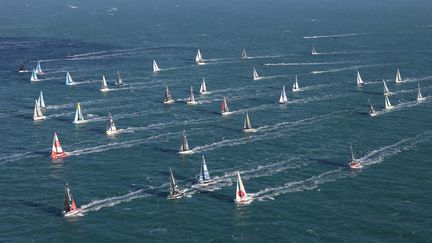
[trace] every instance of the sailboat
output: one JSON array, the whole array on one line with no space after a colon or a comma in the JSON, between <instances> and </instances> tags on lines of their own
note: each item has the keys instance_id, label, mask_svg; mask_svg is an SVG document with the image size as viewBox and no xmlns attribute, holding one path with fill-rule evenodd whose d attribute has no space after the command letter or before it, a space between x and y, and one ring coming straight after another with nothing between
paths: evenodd
<instances>
[{"instance_id":1,"label":"sailboat","mask_svg":"<svg viewBox=\"0 0 432 243\"><path fill-rule=\"evenodd\" d=\"M375 110L374 108L370 103L369 107L369 111L368 112L371 117L373 117L377 115L378 114Z\"/></svg>"},{"instance_id":2,"label":"sailboat","mask_svg":"<svg viewBox=\"0 0 432 243\"><path fill-rule=\"evenodd\" d=\"M351 158L348 164L351 169L358 169L363 168L363 166L355 157L352 147L351 143L350 146Z\"/></svg>"},{"instance_id":3,"label":"sailboat","mask_svg":"<svg viewBox=\"0 0 432 243\"><path fill-rule=\"evenodd\" d=\"M195 100L193 90L193 86L191 86L190 91L189 98L188 96L187 103L189 105L196 105L197 103Z\"/></svg>"},{"instance_id":4,"label":"sailboat","mask_svg":"<svg viewBox=\"0 0 432 243\"><path fill-rule=\"evenodd\" d=\"M244 60L248 59L248 56L245 49L243 49L241 55L241 59Z\"/></svg>"},{"instance_id":5,"label":"sailboat","mask_svg":"<svg viewBox=\"0 0 432 243\"><path fill-rule=\"evenodd\" d=\"M75 116L73 123L76 124L81 124L87 122L84 118L81 110L80 104L78 101L77 106Z\"/></svg>"},{"instance_id":6,"label":"sailboat","mask_svg":"<svg viewBox=\"0 0 432 243\"><path fill-rule=\"evenodd\" d=\"M198 65L205 65L205 63L201 53L199 49L198 49L195 60Z\"/></svg>"},{"instance_id":7,"label":"sailboat","mask_svg":"<svg viewBox=\"0 0 432 243\"><path fill-rule=\"evenodd\" d=\"M420 86L419 82L418 84L417 97L417 102L421 102L425 100L426 98L423 97L421 93Z\"/></svg>"},{"instance_id":8,"label":"sailboat","mask_svg":"<svg viewBox=\"0 0 432 243\"><path fill-rule=\"evenodd\" d=\"M170 191L168 197L169 200L178 199L182 198L184 195L184 194L179 188L176 183L171 167L170 169Z\"/></svg>"},{"instance_id":9,"label":"sailboat","mask_svg":"<svg viewBox=\"0 0 432 243\"><path fill-rule=\"evenodd\" d=\"M205 81L204 77L203 77L200 88L200 94L204 95L209 93L207 90Z\"/></svg>"},{"instance_id":10,"label":"sailboat","mask_svg":"<svg viewBox=\"0 0 432 243\"><path fill-rule=\"evenodd\" d=\"M40 81L38 78L36 71L35 67L34 69L33 67L31 76L30 81L33 82Z\"/></svg>"},{"instance_id":11,"label":"sailboat","mask_svg":"<svg viewBox=\"0 0 432 243\"><path fill-rule=\"evenodd\" d=\"M39 105L41 108L45 108L46 106L44 100L43 93L44 92L40 91L40 96L39 94L38 101Z\"/></svg>"},{"instance_id":12,"label":"sailboat","mask_svg":"<svg viewBox=\"0 0 432 243\"><path fill-rule=\"evenodd\" d=\"M283 84L282 90L279 101L279 104L287 104L288 102L287 96L286 94L285 87Z\"/></svg>"},{"instance_id":13,"label":"sailboat","mask_svg":"<svg viewBox=\"0 0 432 243\"><path fill-rule=\"evenodd\" d=\"M235 203L240 205L247 204L251 203L252 199L247 193L243 184L240 174L239 170L237 173L236 193Z\"/></svg>"},{"instance_id":14,"label":"sailboat","mask_svg":"<svg viewBox=\"0 0 432 243\"><path fill-rule=\"evenodd\" d=\"M397 83L402 83L402 81L400 71L398 68L397 71L395 81Z\"/></svg>"},{"instance_id":15,"label":"sailboat","mask_svg":"<svg viewBox=\"0 0 432 243\"><path fill-rule=\"evenodd\" d=\"M35 104L34 111L33 120L36 121L42 120L46 119L46 116L43 115L41 109L40 104L38 100L35 100Z\"/></svg>"},{"instance_id":16,"label":"sailboat","mask_svg":"<svg viewBox=\"0 0 432 243\"><path fill-rule=\"evenodd\" d=\"M51 157L53 159L57 159L67 157L67 155L63 150L61 146L60 142L57 136L56 132L54 132L54 136L52 148Z\"/></svg>"},{"instance_id":17,"label":"sailboat","mask_svg":"<svg viewBox=\"0 0 432 243\"><path fill-rule=\"evenodd\" d=\"M100 90L101 92L105 92L109 91L109 88L108 88L106 80L104 75L103 74L102 81L102 82Z\"/></svg>"},{"instance_id":18,"label":"sailboat","mask_svg":"<svg viewBox=\"0 0 432 243\"><path fill-rule=\"evenodd\" d=\"M358 70L357 73L357 77L356 81L358 86L360 86L364 84L364 82Z\"/></svg>"},{"instance_id":19,"label":"sailboat","mask_svg":"<svg viewBox=\"0 0 432 243\"><path fill-rule=\"evenodd\" d=\"M19 67L19 68L18 72L21 73L27 72L26 68L25 70L25 65L23 64L22 63Z\"/></svg>"},{"instance_id":20,"label":"sailboat","mask_svg":"<svg viewBox=\"0 0 432 243\"><path fill-rule=\"evenodd\" d=\"M169 91L168 87L166 84L165 93L164 104L171 104L175 102L172 98Z\"/></svg>"},{"instance_id":21,"label":"sailboat","mask_svg":"<svg viewBox=\"0 0 432 243\"><path fill-rule=\"evenodd\" d=\"M252 128L248 113L249 112L246 112L246 116L244 120L244 123L243 132L247 133L256 132L256 131L257 130Z\"/></svg>"},{"instance_id":22,"label":"sailboat","mask_svg":"<svg viewBox=\"0 0 432 243\"><path fill-rule=\"evenodd\" d=\"M115 125L114 120L111 114L112 113L109 113L108 120L108 125L106 130L106 134L109 136L117 134L118 131L117 130Z\"/></svg>"},{"instance_id":23,"label":"sailboat","mask_svg":"<svg viewBox=\"0 0 432 243\"><path fill-rule=\"evenodd\" d=\"M300 90L298 83L297 74L295 77L295 81L293 85L292 91L295 92L301 91Z\"/></svg>"},{"instance_id":24,"label":"sailboat","mask_svg":"<svg viewBox=\"0 0 432 243\"><path fill-rule=\"evenodd\" d=\"M318 55L319 54L316 50L314 46L312 48L311 54L314 55Z\"/></svg>"},{"instance_id":25,"label":"sailboat","mask_svg":"<svg viewBox=\"0 0 432 243\"><path fill-rule=\"evenodd\" d=\"M75 201L72 194L69 186L67 182L65 185L64 200L64 209L63 213L62 213L64 217L83 216L80 208L77 208Z\"/></svg>"},{"instance_id":26,"label":"sailboat","mask_svg":"<svg viewBox=\"0 0 432 243\"><path fill-rule=\"evenodd\" d=\"M160 69L157 64L155 60L153 60L153 72L155 73L160 71Z\"/></svg>"},{"instance_id":27,"label":"sailboat","mask_svg":"<svg viewBox=\"0 0 432 243\"><path fill-rule=\"evenodd\" d=\"M65 84L68 85L74 85L76 84L73 80L69 72L67 72L66 75L66 80Z\"/></svg>"},{"instance_id":28,"label":"sailboat","mask_svg":"<svg viewBox=\"0 0 432 243\"><path fill-rule=\"evenodd\" d=\"M221 114L222 116L229 115L232 113L229 110L226 97L224 96L222 101L221 108Z\"/></svg>"},{"instance_id":29,"label":"sailboat","mask_svg":"<svg viewBox=\"0 0 432 243\"><path fill-rule=\"evenodd\" d=\"M254 81L258 80L262 79L261 78L258 74L254 66L253 69L253 79Z\"/></svg>"},{"instance_id":30,"label":"sailboat","mask_svg":"<svg viewBox=\"0 0 432 243\"><path fill-rule=\"evenodd\" d=\"M41 75L45 73L42 71L40 61L38 61L38 63L36 67L36 74Z\"/></svg>"},{"instance_id":31,"label":"sailboat","mask_svg":"<svg viewBox=\"0 0 432 243\"><path fill-rule=\"evenodd\" d=\"M183 131L183 133L181 137L179 152L179 154L183 154L182 155L191 153L191 149L190 151L187 138L185 131Z\"/></svg>"},{"instance_id":32,"label":"sailboat","mask_svg":"<svg viewBox=\"0 0 432 243\"><path fill-rule=\"evenodd\" d=\"M115 84L116 87L123 86L124 86L124 84L120 75L119 71L117 71L117 74Z\"/></svg>"},{"instance_id":33,"label":"sailboat","mask_svg":"<svg viewBox=\"0 0 432 243\"><path fill-rule=\"evenodd\" d=\"M198 179L198 183L202 185L207 185L212 181L210 176L208 170L206 163L206 161L204 155L202 155L202 160L199 177Z\"/></svg>"},{"instance_id":34,"label":"sailboat","mask_svg":"<svg viewBox=\"0 0 432 243\"><path fill-rule=\"evenodd\" d=\"M394 108L390 102L389 98L387 97L389 96L385 96L385 109L388 110L393 109Z\"/></svg>"},{"instance_id":35,"label":"sailboat","mask_svg":"<svg viewBox=\"0 0 432 243\"><path fill-rule=\"evenodd\" d=\"M386 84L385 80L383 80L383 92L384 96L388 96L392 94L389 90L388 86Z\"/></svg>"}]
</instances>

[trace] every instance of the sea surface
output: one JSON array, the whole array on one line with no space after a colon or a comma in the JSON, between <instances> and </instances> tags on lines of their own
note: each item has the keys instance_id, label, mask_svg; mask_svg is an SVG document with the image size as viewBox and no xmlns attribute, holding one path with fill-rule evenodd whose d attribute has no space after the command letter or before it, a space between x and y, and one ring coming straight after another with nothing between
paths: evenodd
<instances>
[{"instance_id":1,"label":"sea surface","mask_svg":"<svg viewBox=\"0 0 432 243\"><path fill-rule=\"evenodd\" d=\"M432 242L432 236L432 110L432 2L424 0L341 1L244 0L222 1L174 0L152 1L130 0L83 1L71 0L23 1L0 1L0 242L370 242ZM83 208L83 216L70 219L62 218L64 187L68 181L78 206ZM234 204L237 170L241 173L247 191L253 198L252 204L240 206ZM206 159L213 184L206 188L193 187L199 172L202 154ZM170 167L173 171L179 186L187 192L181 200L167 200ZM34 102L41 90L44 94L47 120L37 122L32 121ZM51 160L50 153L54 131L58 134L64 150L71 155L63 160ZM23 62L28 70L36 66L38 60L45 72L40 82L30 82L30 73L17 73L18 67ZM177 154L182 131L187 133L192 154L184 157ZM352 170L347 167L350 142L364 169ZM120 133L112 138L105 135L108 113L112 113ZM396 108L385 112L382 79L394 94L389 99ZM76 102L80 102L87 124L77 125L72 124ZM256 133L244 134L241 129L247 111ZM225 117L220 116L221 100L226 96L232 115ZM170 88L175 104L163 105L165 84ZM286 86L289 103L282 106L278 104L282 84ZM185 105L191 85L198 103L195 107ZM194 61L197 49L201 50L207 65L197 66ZM116 89L113 84L118 69L126 86ZM111 92L99 92L102 75L106 76ZM197 90L204 76L210 94L200 95ZM78 84L70 87L64 84L67 70ZM415 101L418 83L426 100L420 104ZM294 94L290 89L297 74L301 91ZM359 87L355 84L358 70L367 84ZM370 117L367 112L370 102L378 112L378 116ZM151 72L154 58L162 70L158 73ZM397 85L394 80L399 67L403 82ZM253 66L263 79L252 81ZM239 60L243 47L250 57L246 60ZM310 55L313 45L320 55Z\"/></svg>"}]
</instances>

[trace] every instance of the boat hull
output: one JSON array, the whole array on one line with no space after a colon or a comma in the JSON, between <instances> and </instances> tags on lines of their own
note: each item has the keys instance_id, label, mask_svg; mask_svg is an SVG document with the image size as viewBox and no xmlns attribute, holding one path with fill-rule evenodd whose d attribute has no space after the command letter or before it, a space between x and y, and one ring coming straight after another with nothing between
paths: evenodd
<instances>
[{"instance_id":1,"label":"boat hull","mask_svg":"<svg viewBox=\"0 0 432 243\"><path fill-rule=\"evenodd\" d=\"M300 92L301 91L299 87L298 89L292 89L292 92Z\"/></svg>"},{"instance_id":2,"label":"boat hull","mask_svg":"<svg viewBox=\"0 0 432 243\"><path fill-rule=\"evenodd\" d=\"M104 88L99 90L102 92L107 92L111 90L108 88Z\"/></svg>"},{"instance_id":3,"label":"boat hull","mask_svg":"<svg viewBox=\"0 0 432 243\"><path fill-rule=\"evenodd\" d=\"M183 198L184 194L182 192L181 194L171 195L168 196L167 199L170 200L180 199Z\"/></svg>"},{"instance_id":4,"label":"boat hull","mask_svg":"<svg viewBox=\"0 0 432 243\"><path fill-rule=\"evenodd\" d=\"M67 218L72 217L80 217L84 216L81 210L82 209L78 209L76 210L67 212L63 212L63 217Z\"/></svg>"},{"instance_id":5,"label":"boat hull","mask_svg":"<svg viewBox=\"0 0 432 243\"><path fill-rule=\"evenodd\" d=\"M211 93L206 91L204 92L200 92L201 95L206 95Z\"/></svg>"},{"instance_id":6,"label":"boat hull","mask_svg":"<svg viewBox=\"0 0 432 243\"><path fill-rule=\"evenodd\" d=\"M222 112L221 115L224 116L228 116L232 114L232 112Z\"/></svg>"},{"instance_id":7,"label":"boat hull","mask_svg":"<svg viewBox=\"0 0 432 243\"><path fill-rule=\"evenodd\" d=\"M114 135L118 134L118 132L116 129L115 131L107 130L106 133L106 135L110 136L114 136Z\"/></svg>"},{"instance_id":8,"label":"boat hull","mask_svg":"<svg viewBox=\"0 0 432 243\"><path fill-rule=\"evenodd\" d=\"M197 105L198 103L199 102L193 101L187 101L187 105Z\"/></svg>"},{"instance_id":9,"label":"boat hull","mask_svg":"<svg viewBox=\"0 0 432 243\"><path fill-rule=\"evenodd\" d=\"M68 156L67 154L63 152L64 153L52 153L51 156L52 159L59 159L64 158Z\"/></svg>"},{"instance_id":10,"label":"boat hull","mask_svg":"<svg viewBox=\"0 0 432 243\"><path fill-rule=\"evenodd\" d=\"M48 117L44 116L39 117L33 118L34 121L39 121L44 120Z\"/></svg>"},{"instance_id":11,"label":"boat hull","mask_svg":"<svg viewBox=\"0 0 432 243\"><path fill-rule=\"evenodd\" d=\"M179 151L178 154L183 155L185 155L192 154L192 150L188 150L186 151Z\"/></svg>"},{"instance_id":12,"label":"boat hull","mask_svg":"<svg viewBox=\"0 0 432 243\"><path fill-rule=\"evenodd\" d=\"M426 100L426 98L417 98L417 102L422 102Z\"/></svg>"},{"instance_id":13,"label":"boat hull","mask_svg":"<svg viewBox=\"0 0 432 243\"><path fill-rule=\"evenodd\" d=\"M243 132L246 133L255 133L256 131L257 130L252 128L250 129L243 129Z\"/></svg>"},{"instance_id":14,"label":"boat hull","mask_svg":"<svg viewBox=\"0 0 432 243\"><path fill-rule=\"evenodd\" d=\"M76 125L83 124L87 123L87 120L81 120L79 121L73 121L73 124L78 124Z\"/></svg>"},{"instance_id":15,"label":"boat hull","mask_svg":"<svg viewBox=\"0 0 432 243\"><path fill-rule=\"evenodd\" d=\"M172 104L176 101L172 100L167 100L169 101L164 101L164 104Z\"/></svg>"},{"instance_id":16,"label":"boat hull","mask_svg":"<svg viewBox=\"0 0 432 243\"><path fill-rule=\"evenodd\" d=\"M350 162L349 164L349 168L352 169L359 169L363 168L363 165L361 163L357 162Z\"/></svg>"},{"instance_id":17,"label":"boat hull","mask_svg":"<svg viewBox=\"0 0 432 243\"><path fill-rule=\"evenodd\" d=\"M240 205L246 205L251 203L252 201L252 197L248 196L246 197L245 197L241 199L237 200L237 199L234 200L235 204Z\"/></svg>"}]
</instances>

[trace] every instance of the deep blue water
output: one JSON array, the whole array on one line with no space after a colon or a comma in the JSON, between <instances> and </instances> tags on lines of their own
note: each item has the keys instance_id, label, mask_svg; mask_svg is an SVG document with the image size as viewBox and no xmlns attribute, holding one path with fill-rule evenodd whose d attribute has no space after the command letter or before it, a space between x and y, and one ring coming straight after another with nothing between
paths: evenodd
<instances>
[{"instance_id":1,"label":"deep blue water","mask_svg":"<svg viewBox=\"0 0 432 243\"><path fill-rule=\"evenodd\" d=\"M432 38L431 4L427 1L364 1L355 4L344 1L231 1L226 3L189 0L185 1L29 1L0 2L0 132L2 140L0 147L0 241L11 242L169 241L192 242L260 242L265 241L298 242L429 242L432 238L431 176L432 114L430 97L420 104L415 101L417 84L421 85L423 95L432 97L431 44ZM69 182L78 205L85 208L83 217L65 220L62 216L64 182ZM205 191L191 188L199 171L201 154L206 156L208 166L215 183ZM255 200L248 206L234 205L236 170L241 172L247 190ZM187 190L186 197L176 201L167 200L169 172L171 166L180 187ZM54 130L58 133L64 149L71 155L64 160L52 161L49 156ZM21 74L16 71L21 63L32 69L39 59L46 73L40 82L30 83L30 73ZM47 120L35 123L32 119L34 101L40 91L44 92ZM201 78L205 77L210 94L203 96L195 93L199 104L192 107L185 104L190 85L198 92ZM180 135L185 130L194 153L187 156L177 155ZM354 171L345 167L349 157L349 142L365 168ZM121 133L114 137L105 136L106 118L111 111ZM76 126L72 123L75 105L79 100L88 123ZM383 78L394 94L389 98L396 109L384 112ZM243 120L247 111L257 132L246 136L242 131ZM219 116L222 97L227 96L232 115L227 117ZM286 85L290 103L284 107L277 104L282 85ZM166 83L177 103L167 106L162 103ZM113 91L102 94L99 89L101 76L105 74ZM197 66L193 60L199 47L208 65ZM127 86L116 90L113 85L117 69ZM66 70L81 84L70 87L64 85ZM289 91L296 74L303 92L295 93ZM380 113L377 117L368 117L368 99ZM359 88L355 83L357 69L367 83ZM252 81L252 69L254 65L264 80ZM396 85L394 79L398 67L405 82ZM161 72L152 74L152 59L157 59ZM242 62L239 57L243 47L248 51L249 59ZM309 53L313 45L322 54L313 56Z\"/></svg>"}]
</instances>

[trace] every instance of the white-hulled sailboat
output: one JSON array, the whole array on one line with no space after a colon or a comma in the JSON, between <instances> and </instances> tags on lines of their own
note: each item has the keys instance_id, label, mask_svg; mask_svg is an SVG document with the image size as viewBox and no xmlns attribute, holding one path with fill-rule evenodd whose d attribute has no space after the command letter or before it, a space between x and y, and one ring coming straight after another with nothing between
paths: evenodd
<instances>
[{"instance_id":1,"label":"white-hulled sailboat","mask_svg":"<svg viewBox=\"0 0 432 243\"><path fill-rule=\"evenodd\" d=\"M117 134L118 132L115 125L114 120L111 114L112 113L109 113L108 120L108 125L106 130L106 134L109 136Z\"/></svg>"},{"instance_id":2,"label":"white-hulled sailboat","mask_svg":"<svg viewBox=\"0 0 432 243\"><path fill-rule=\"evenodd\" d=\"M420 88L420 84L418 83L417 97L416 101L417 99L417 102L421 102L425 100L426 98L422 96Z\"/></svg>"},{"instance_id":3,"label":"white-hulled sailboat","mask_svg":"<svg viewBox=\"0 0 432 243\"><path fill-rule=\"evenodd\" d=\"M226 97L224 95L221 105L221 115L223 116L230 115L232 112L229 111L229 107L228 106Z\"/></svg>"},{"instance_id":4,"label":"white-hulled sailboat","mask_svg":"<svg viewBox=\"0 0 432 243\"><path fill-rule=\"evenodd\" d=\"M279 104L286 104L288 103L287 94L286 96L285 86L283 85L279 101Z\"/></svg>"},{"instance_id":5,"label":"white-hulled sailboat","mask_svg":"<svg viewBox=\"0 0 432 243\"><path fill-rule=\"evenodd\" d=\"M40 78L39 80L36 72L36 69L34 68L33 67L31 76L30 81L33 82L40 81Z\"/></svg>"},{"instance_id":6,"label":"white-hulled sailboat","mask_svg":"<svg viewBox=\"0 0 432 243\"><path fill-rule=\"evenodd\" d=\"M65 84L68 85L74 85L76 84L73 80L69 72L67 72L66 75L66 80Z\"/></svg>"},{"instance_id":7,"label":"white-hulled sailboat","mask_svg":"<svg viewBox=\"0 0 432 243\"><path fill-rule=\"evenodd\" d=\"M248 113L249 112L246 112L246 116L244 120L244 123L243 132L248 133L257 132L255 131L257 130L252 128Z\"/></svg>"},{"instance_id":8,"label":"white-hulled sailboat","mask_svg":"<svg viewBox=\"0 0 432 243\"><path fill-rule=\"evenodd\" d=\"M312 48L311 54L314 55L318 55L319 54L316 50L314 46Z\"/></svg>"},{"instance_id":9,"label":"white-hulled sailboat","mask_svg":"<svg viewBox=\"0 0 432 243\"><path fill-rule=\"evenodd\" d=\"M70 217L79 216L83 216L83 215L80 208L77 208L76 204L70 189L68 183L65 184L64 201L64 209L62 213L64 217Z\"/></svg>"},{"instance_id":10,"label":"white-hulled sailboat","mask_svg":"<svg viewBox=\"0 0 432 243\"><path fill-rule=\"evenodd\" d=\"M389 89L384 79L383 82L383 92L384 96L388 96L392 94L389 90Z\"/></svg>"},{"instance_id":11,"label":"white-hulled sailboat","mask_svg":"<svg viewBox=\"0 0 432 243\"><path fill-rule=\"evenodd\" d=\"M168 197L167 197L169 200L178 199L182 198L184 195L183 191L179 189L179 188L176 183L171 167L170 169L170 189Z\"/></svg>"},{"instance_id":12,"label":"white-hulled sailboat","mask_svg":"<svg viewBox=\"0 0 432 243\"><path fill-rule=\"evenodd\" d=\"M376 116L378 114L375 110L373 106L370 104L369 105L369 109L368 114L372 117Z\"/></svg>"},{"instance_id":13,"label":"white-hulled sailboat","mask_svg":"<svg viewBox=\"0 0 432 243\"><path fill-rule=\"evenodd\" d=\"M41 67L40 61L38 61L36 68L36 74L39 75L43 75L44 73Z\"/></svg>"},{"instance_id":14,"label":"white-hulled sailboat","mask_svg":"<svg viewBox=\"0 0 432 243\"><path fill-rule=\"evenodd\" d=\"M38 100L35 100L35 104L34 111L33 119L34 121L38 121L46 119L46 116L43 115L41 109L40 104Z\"/></svg>"},{"instance_id":15,"label":"white-hulled sailboat","mask_svg":"<svg viewBox=\"0 0 432 243\"><path fill-rule=\"evenodd\" d=\"M357 73L357 79L356 80L357 86L360 86L364 84L364 82L358 70Z\"/></svg>"},{"instance_id":16,"label":"white-hulled sailboat","mask_svg":"<svg viewBox=\"0 0 432 243\"><path fill-rule=\"evenodd\" d=\"M81 124L87 122L84 118L81 110L80 104L78 101L77 106L75 116L73 123L76 124Z\"/></svg>"},{"instance_id":17,"label":"white-hulled sailboat","mask_svg":"<svg viewBox=\"0 0 432 243\"><path fill-rule=\"evenodd\" d=\"M188 96L187 103L189 105L195 105L198 103L195 100L193 89L193 86L191 86L190 91L189 98Z\"/></svg>"},{"instance_id":18,"label":"white-hulled sailboat","mask_svg":"<svg viewBox=\"0 0 432 243\"><path fill-rule=\"evenodd\" d=\"M390 102L389 97L387 96L385 96L385 109L388 110L393 109L394 108Z\"/></svg>"},{"instance_id":19,"label":"white-hulled sailboat","mask_svg":"<svg viewBox=\"0 0 432 243\"><path fill-rule=\"evenodd\" d=\"M63 150L59 140L57 136L56 132L54 132L53 144L52 147L51 158L53 159L57 159L67 157L67 155Z\"/></svg>"},{"instance_id":20,"label":"white-hulled sailboat","mask_svg":"<svg viewBox=\"0 0 432 243\"><path fill-rule=\"evenodd\" d=\"M196 56L195 61L198 65L205 65L205 62L201 53L199 49L198 48Z\"/></svg>"},{"instance_id":21,"label":"white-hulled sailboat","mask_svg":"<svg viewBox=\"0 0 432 243\"><path fill-rule=\"evenodd\" d=\"M247 193L243 184L240 174L239 170L237 173L236 193L235 203L240 205L247 204L251 203L252 199Z\"/></svg>"},{"instance_id":22,"label":"white-hulled sailboat","mask_svg":"<svg viewBox=\"0 0 432 243\"><path fill-rule=\"evenodd\" d=\"M164 104L171 104L175 102L174 99L173 100L170 94L170 92L167 85L166 86L165 91Z\"/></svg>"},{"instance_id":23,"label":"white-hulled sailboat","mask_svg":"<svg viewBox=\"0 0 432 243\"><path fill-rule=\"evenodd\" d=\"M206 166L206 161L204 155L202 155L202 161L200 169L200 172L198 180L198 184L203 185L207 185L212 181L208 171L207 164Z\"/></svg>"},{"instance_id":24,"label":"white-hulled sailboat","mask_svg":"<svg viewBox=\"0 0 432 243\"><path fill-rule=\"evenodd\" d=\"M160 69L157 64L154 58L153 63L153 73L159 72L160 70Z\"/></svg>"},{"instance_id":25,"label":"white-hulled sailboat","mask_svg":"<svg viewBox=\"0 0 432 243\"><path fill-rule=\"evenodd\" d=\"M102 81L100 90L101 92L105 92L109 91L109 89L104 75L103 74Z\"/></svg>"},{"instance_id":26,"label":"white-hulled sailboat","mask_svg":"<svg viewBox=\"0 0 432 243\"><path fill-rule=\"evenodd\" d=\"M200 88L200 91L199 91L201 95L204 95L209 93L207 90L206 83L204 77L203 77Z\"/></svg>"},{"instance_id":27,"label":"white-hulled sailboat","mask_svg":"<svg viewBox=\"0 0 432 243\"><path fill-rule=\"evenodd\" d=\"M116 87L124 86L124 84L120 75L120 73L118 70L117 73L115 84Z\"/></svg>"},{"instance_id":28,"label":"white-hulled sailboat","mask_svg":"<svg viewBox=\"0 0 432 243\"><path fill-rule=\"evenodd\" d=\"M300 91L300 87L299 89L297 74L295 77L295 81L293 85L292 90L293 92L297 92Z\"/></svg>"},{"instance_id":29,"label":"white-hulled sailboat","mask_svg":"<svg viewBox=\"0 0 432 243\"><path fill-rule=\"evenodd\" d=\"M187 138L186 133L184 130L183 133L181 137L179 152L179 154L183 154L182 155L186 154L190 154L191 153L191 149L190 151Z\"/></svg>"},{"instance_id":30,"label":"white-hulled sailboat","mask_svg":"<svg viewBox=\"0 0 432 243\"><path fill-rule=\"evenodd\" d=\"M243 49L241 55L241 59L244 60L248 59L248 56L245 49Z\"/></svg>"},{"instance_id":31,"label":"white-hulled sailboat","mask_svg":"<svg viewBox=\"0 0 432 243\"><path fill-rule=\"evenodd\" d=\"M45 108L46 106L44 100L43 93L44 92L40 91L40 96L39 94L38 101L39 105L41 108Z\"/></svg>"},{"instance_id":32,"label":"white-hulled sailboat","mask_svg":"<svg viewBox=\"0 0 432 243\"><path fill-rule=\"evenodd\" d=\"M363 166L355 157L352 147L351 143L350 146L351 158L348 164L348 166L352 169L359 169L363 168Z\"/></svg>"},{"instance_id":33,"label":"white-hulled sailboat","mask_svg":"<svg viewBox=\"0 0 432 243\"><path fill-rule=\"evenodd\" d=\"M401 70L397 69L396 77L395 78L395 82L398 83L402 83L403 82L401 76L400 71Z\"/></svg>"},{"instance_id":34,"label":"white-hulled sailboat","mask_svg":"<svg viewBox=\"0 0 432 243\"><path fill-rule=\"evenodd\" d=\"M261 78L257 72L254 66L253 69L253 79L254 81L258 80L262 79Z\"/></svg>"}]
</instances>

